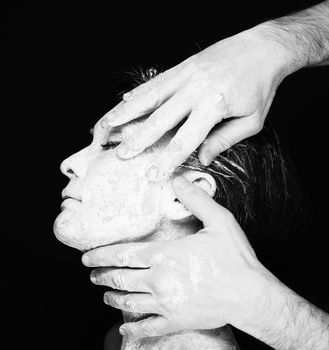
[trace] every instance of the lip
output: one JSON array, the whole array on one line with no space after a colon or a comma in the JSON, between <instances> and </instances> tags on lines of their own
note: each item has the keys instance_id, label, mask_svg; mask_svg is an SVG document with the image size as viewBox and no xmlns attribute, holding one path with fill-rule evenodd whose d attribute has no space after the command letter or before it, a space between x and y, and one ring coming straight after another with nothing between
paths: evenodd
<instances>
[{"instance_id":1,"label":"lip","mask_svg":"<svg viewBox=\"0 0 329 350\"><path fill-rule=\"evenodd\" d=\"M76 206L78 202L82 202L81 201L71 197L65 196L64 195L63 202L61 204L61 208L62 210L69 207Z\"/></svg>"},{"instance_id":2,"label":"lip","mask_svg":"<svg viewBox=\"0 0 329 350\"><path fill-rule=\"evenodd\" d=\"M63 189L62 193L61 193L63 201L64 200L69 199L73 199L81 202L81 196L80 194L74 186L67 186L67 187Z\"/></svg>"}]
</instances>

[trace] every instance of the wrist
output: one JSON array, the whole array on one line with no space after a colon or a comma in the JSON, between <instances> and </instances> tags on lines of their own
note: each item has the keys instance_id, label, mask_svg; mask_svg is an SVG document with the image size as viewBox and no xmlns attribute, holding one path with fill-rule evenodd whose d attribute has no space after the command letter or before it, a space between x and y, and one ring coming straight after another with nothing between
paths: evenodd
<instances>
[{"instance_id":1,"label":"wrist","mask_svg":"<svg viewBox=\"0 0 329 350\"><path fill-rule=\"evenodd\" d=\"M287 325L287 321L291 316L289 314L290 310L288 306L292 297L290 290L286 287L274 276L269 273L267 276L263 276L256 293L253 302L250 306L249 317L240 325L239 329L247 333L271 346L277 345L276 342L282 330L286 329Z\"/></svg>"},{"instance_id":2,"label":"wrist","mask_svg":"<svg viewBox=\"0 0 329 350\"><path fill-rule=\"evenodd\" d=\"M276 89L284 79L290 74L297 70L293 63L293 59L289 50L271 35L271 32L264 23L240 33L244 39L253 43L253 47L257 60L257 67L263 72L262 76L272 83L272 84Z\"/></svg>"},{"instance_id":3,"label":"wrist","mask_svg":"<svg viewBox=\"0 0 329 350\"><path fill-rule=\"evenodd\" d=\"M250 29L253 34L254 35L259 37L268 52L268 60L271 61L278 73L282 81L287 76L306 66L306 59L300 54L298 50L287 43L292 40L292 34L288 31L283 29L272 21L268 21L260 24Z\"/></svg>"},{"instance_id":4,"label":"wrist","mask_svg":"<svg viewBox=\"0 0 329 350\"><path fill-rule=\"evenodd\" d=\"M244 300L241 300L243 309L239 310L239 314L244 317L235 320L232 325L241 330L261 340L262 340L264 331L269 327L270 330L274 322L280 322L281 317L277 307L285 304L287 297L285 287L275 276L262 265L260 264L250 272L249 294L245 293L246 297Z\"/></svg>"},{"instance_id":5,"label":"wrist","mask_svg":"<svg viewBox=\"0 0 329 350\"><path fill-rule=\"evenodd\" d=\"M304 67L322 65L328 64L329 60L329 27L328 23L329 11L329 1L327 0L312 7L292 14L265 22L255 27L267 37L271 41L276 42L284 48L286 52L288 72L292 73L297 70Z\"/></svg>"},{"instance_id":6,"label":"wrist","mask_svg":"<svg viewBox=\"0 0 329 350\"><path fill-rule=\"evenodd\" d=\"M250 300L250 304L245 316L243 322L237 322L234 326L276 349L327 349L329 334L329 315L298 295L286 286L267 270L264 267L258 278L259 283L254 283L255 288L253 290L254 297Z\"/></svg>"}]
</instances>

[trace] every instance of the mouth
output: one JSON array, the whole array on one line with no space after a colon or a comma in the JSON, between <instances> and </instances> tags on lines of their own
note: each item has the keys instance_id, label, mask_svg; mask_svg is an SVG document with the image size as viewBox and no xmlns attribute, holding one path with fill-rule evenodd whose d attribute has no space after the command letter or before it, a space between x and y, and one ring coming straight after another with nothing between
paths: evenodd
<instances>
[{"instance_id":1,"label":"mouth","mask_svg":"<svg viewBox=\"0 0 329 350\"><path fill-rule=\"evenodd\" d=\"M83 202L79 199L72 197L68 195L65 195L61 198L63 198L63 202L61 204L61 210L64 210L66 208L75 207L80 201L80 203Z\"/></svg>"},{"instance_id":2,"label":"mouth","mask_svg":"<svg viewBox=\"0 0 329 350\"><path fill-rule=\"evenodd\" d=\"M67 200L68 199L72 199L78 201L82 202L81 201L81 200L76 198L69 195L66 195L62 196L63 201Z\"/></svg>"}]
</instances>

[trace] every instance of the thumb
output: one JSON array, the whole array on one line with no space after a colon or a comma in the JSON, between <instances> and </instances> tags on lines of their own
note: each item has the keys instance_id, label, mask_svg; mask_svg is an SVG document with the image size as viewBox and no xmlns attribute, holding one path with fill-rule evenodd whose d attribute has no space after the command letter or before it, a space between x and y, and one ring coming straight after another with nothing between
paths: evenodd
<instances>
[{"instance_id":1,"label":"thumb","mask_svg":"<svg viewBox=\"0 0 329 350\"><path fill-rule=\"evenodd\" d=\"M178 198L185 207L194 215L203 222L204 226L215 226L219 222L231 214L229 211L220 205L215 201L202 189L192 183L182 176L178 176L173 179L174 190Z\"/></svg>"},{"instance_id":2,"label":"thumb","mask_svg":"<svg viewBox=\"0 0 329 350\"><path fill-rule=\"evenodd\" d=\"M204 142L200 147L199 154L199 158L201 163L206 166L210 164L215 157L220 153L228 149L235 144L246 138L251 136L259 132L262 128L261 119L258 114L246 117L239 117L224 121L219 124L210 132L208 136Z\"/></svg>"}]
</instances>

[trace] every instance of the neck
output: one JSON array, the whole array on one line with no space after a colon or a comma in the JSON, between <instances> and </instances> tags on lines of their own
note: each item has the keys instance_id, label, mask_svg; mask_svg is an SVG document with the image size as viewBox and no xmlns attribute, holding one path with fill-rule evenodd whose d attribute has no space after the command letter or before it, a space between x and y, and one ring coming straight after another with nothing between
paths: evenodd
<instances>
[{"instance_id":1,"label":"neck","mask_svg":"<svg viewBox=\"0 0 329 350\"><path fill-rule=\"evenodd\" d=\"M121 350L152 350L156 349L167 350L198 350L202 349L213 350L218 350L239 349L229 325L221 328L209 330L191 330L172 333L164 336L143 338L139 339L124 336L122 341ZM182 223L177 223L173 224L172 222L163 223L153 235L150 235L146 240L154 241L157 240L170 240L182 238L182 237L196 233L200 229L200 225L197 221L193 221ZM143 318L147 317L147 315L123 312L123 317L125 322L135 322Z\"/></svg>"},{"instance_id":2,"label":"neck","mask_svg":"<svg viewBox=\"0 0 329 350\"><path fill-rule=\"evenodd\" d=\"M236 342L229 326L211 330L194 330L182 331L162 336L137 339L130 337L124 336L122 341L121 350L152 350L156 349L167 350L198 350L202 349L213 350L237 350L238 346ZM123 311L124 322L132 322L140 319L140 315L124 312Z\"/></svg>"}]
</instances>

